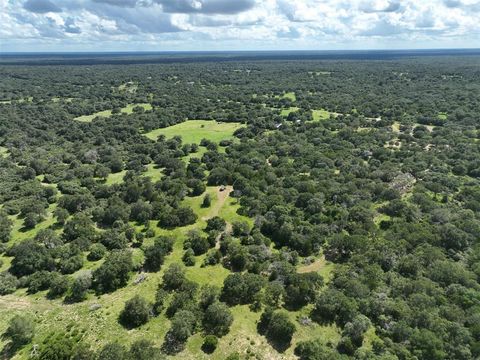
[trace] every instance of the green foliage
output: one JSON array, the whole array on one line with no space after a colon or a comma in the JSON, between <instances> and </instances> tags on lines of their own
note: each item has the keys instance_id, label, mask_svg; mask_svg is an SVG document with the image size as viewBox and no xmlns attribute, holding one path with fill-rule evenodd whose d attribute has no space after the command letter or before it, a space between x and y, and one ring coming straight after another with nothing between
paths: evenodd
<instances>
[{"instance_id":1,"label":"green foliage","mask_svg":"<svg viewBox=\"0 0 480 360\"><path fill-rule=\"evenodd\" d=\"M206 310L211 304L216 303L219 298L220 294L220 289L216 286L208 284L205 285L204 284L200 290L199 306L204 310Z\"/></svg>"},{"instance_id":2,"label":"green foliage","mask_svg":"<svg viewBox=\"0 0 480 360\"><path fill-rule=\"evenodd\" d=\"M26 281L28 288L28 292L32 294L41 291L45 290L49 288L51 284L53 279L61 275L57 273L53 273L46 271L38 271L28 277Z\"/></svg>"},{"instance_id":3,"label":"green foliage","mask_svg":"<svg viewBox=\"0 0 480 360\"><path fill-rule=\"evenodd\" d=\"M171 322L171 326L169 330L166 334L163 346L163 350L169 354L173 355L183 350L185 343L189 337L193 334L195 328L196 320L195 316L192 312L185 310L177 312Z\"/></svg>"},{"instance_id":4,"label":"green foliage","mask_svg":"<svg viewBox=\"0 0 480 360\"><path fill-rule=\"evenodd\" d=\"M233 317L230 310L225 304L217 301L209 305L206 309L203 318L203 327L206 333L215 335L219 337L223 336L227 334L231 325L233 321Z\"/></svg>"},{"instance_id":5,"label":"green foliage","mask_svg":"<svg viewBox=\"0 0 480 360\"><path fill-rule=\"evenodd\" d=\"M321 293L317 300L311 315L313 319L321 323L324 322L332 322L334 321L340 324L344 324L352 320L357 312L358 305L355 300L348 297L337 290L333 289L328 289Z\"/></svg>"},{"instance_id":6,"label":"green foliage","mask_svg":"<svg viewBox=\"0 0 480 360\"><path fill-rule=\"evenodd\" d=\"M155 301L153 305L153 310L156 315L160 314L162 312L165 305L166 300L168 297L168 292L161 287L159 286L155 294Z\"/></svg>"},{"instance_id":7,"label":"green foliage","mask_svg":"<svg viewBox=\"0 0 480 360\"><path fill-rule=\"evenodd\" d=\"M309 59L305 61L209 61L147 65L101 65L92 71L81 65L61 67L2 66L2 121L0 125L0 294L5 298L0 308L6 330L8 319L26 304L40 325L36 329L40 352L45 354L49 331L75 323L75 329L61 334L69 340L51 346L60 350L48 357L124 359L158 357L158 349L148 342L135 343L140 338L159 342L166 331L164 351L186 358L197 358L203 337L195 332L229 333L221 337L211 358L226 358L230 352L275 358L281 350L290 359L293 350L277 340L288 340L288 320L298 329L291 340L300 359L474 359L480 356L479 304L480 164L478 122L478 56L421 57L339 61ZM126 300L136 295L153 300L153 314L159 315L148 324L149 331L128 331L115 322ZM66 303L87 300L96 289L101 312L88 311L91 304L65 304L54 298L65 296ZM127 286L132 269L152 271L137 285ZM130 347L111 345L109 354L100 355L98 345L115 340L136 344ZM254 328L260 315L271 346L259 340ZM228 308L214 310L220 300L235 306L229 309L235 321L228 327ZM7 345L4 356L25 358L31 349L10 353ZM221 290L203 285L222 285ZM259 313L264 307L276 309Z\"/></svg>"},{"instance_id":8,"label":"green foliage","mask_svg":"<svg viewBox=\"0 0 480 360\"><path fill-rule=\"evenodd\" d=\"M87 291L91 288L92 284L92 272L84 272L75 278L72 283L68 294L66 298L67 302L80 302L86 299L87 295Z\"/></svg>"},{"instance_id":9,"label":"green foliage","mask_svg":"<svg viewBox=\"0 0 480 360\"><path fill-rule=\"evenodd\" d=\"M171 208L166 212L161 215L159 221L159 226L166 228L170 228L181 227L193 224L197 220L197 216L191 208L185 207L181 207L177 208Z\"/></svg>"},{"instance_id":10,"label":"green foliage","mask_svg":"<svg viewBox=\"0 0 480 360\"><path fill-rule=\"evenodd\" d=\"M178 264L171 264L164 273L163 278L163 287L167 290L171 291L180 288L186 280L185 274L185 270Z\"/></svg>"},{"instance_id":11,"label":"green foliage","mask_svg":"<svg viewBox=\"0 0 480 360\"><path fill-rule=\"evenodd\" d=\"M12 293L17 289L18 283L18 279L13 275L7 272L4 272L0 273L0 295L6 295Z\"/></svg>"},{"instance_id":12,"label":"green foliage","mask_svg":"<svg viewBox=\"0 0 480 360\"><path fill-rule=\"evenodd\" d=\"M207 220L207 226L205 230L208 232L209 231L223 231L225 228L226 224L225 220L217 216Z\"/></svg>"},{"instance_id":13,"label":"green foliage","mask_svg":"<svg viewBox=\"0 0 480 360\"><path fill-rule=\"evenodd\" d=\"M236 221L232 223L232 227L233 235L237 237L245 236L249 235L250 231L250 229L248 223L244 221Z\"/></svg>"},{"instance_id":14,"label":"green foliage","mask_svg":"<svg viewBox=\"0 0 480 360\"><path fill-rule=\"evenodd\" d=\"M68 220L65 224L63 233L66 240L68 241L72 241L79 238L83 238L93 240L95 236L95 231L93 222L86 214L80 213L75 215L74 215L72 219Z\"/></svg>"},{"instance_id":15,"label":"green foliage","mask_svg":"<svg viewBox=\"0 0 480 360\"><path fill-rule=\"evenodd\" d=\"M249 273L243 274L236 273L228 275L224 282L221 296L223 300L232 305L237 304L248 304L253 302L256 294L262 289L264 282L261 276Z\"/></svg>"},{"instance_id":16,"label":"green foliage","mask_svg":"<svg viewBox=\"0 0 480 360\"><path fill-rule=\"evenodd\" d=\"M38 358L42 360L70 360L74 354L75 350L75 344L74 340L68 337L61 333L54 333L49 335L40 346Z\"/></svg>"},{"instance_id":17,"label":"green foliage","mask_svg":"<svg viewBox=\"0 0 480 360\"><path fill-rule=\"evenodd\" d=\"M94 271L93 276L94 284L97 290L101 293L110 292L126 285L126 284L129 279L133 264L131 252L128 250L117 250L110 253L105 260L105 261L98 269Z\"/></svg>"},{"instance_id":18,"label":"green foliage","mask_svg":"<svg viewBox=\"0 0 480 360\"><path fill-rule=\"evenodd\" d=\"M295 353L299 358L301 360L334 360L345 359L348 357L344 357L335 352L336 351L326 346L319 340L311 340L298 343L295 349Z\"/></svg>"},{"instance_id":19,"label":"green foliage","mask_svg":"<svg viewBox=\"0 0 480 360\"><path fill-rule=\"evenodd\" d=\"M129 355L127 349L122 345L117 342L111 342L107 344L101 349L101 350L98 355L98 359L107 360L125 360L129 359Z\"/></svg>"},{"instance_id":20,"label":"green foliage","mask_svg":"<svg viewBox=\"0 0 480 360\"><path fill-rule=\"evenodd\" d=\"M70 281L68 277L59 275L53 277L50 282L49 289L47 296L49 298L55 298L62 297L68 290L70 286Z\"/></svg>"},{"instance_id":21,"label":"green foliage","mask_svg":"<svg viewBox=\"0 0 480 360\"><path fill-rule=\"evenodd\" d=\"M188 248L185 252L183 256L182 255L182 260L186 267L187 266L194 266L196 261L194 251L190 248Z\"/></svg>"},{"instance_id":22,"label":"green foliage","mask_svg":"<svg viewBox=\"0 0 480 360\"><path fill-rule=\"evenodd\" d=\"M210 246L209 242L208 241L199 231L196 231L192 230L194 231L189 231L187 235L187 238L184 243L184 248L189 249L187 248L191 248L196 256L201 255L207 252Z\"/></svg>"},{"instance_id":23,"label":"green foliage","mask_svg":"<svg viewBox=\"0 0 480 360\"><path fill-rule=\"evenodd\" d=\"M11 232L13 224L6 214L2 211L1 213L0 211L0 243L2 242L4 243L9 241L11 236Z\"/></svg>"},{"instance_id":24,"label":"green foliage","mask_svg":"<svg viewBox=\"0 0 480 360\"><path fill-rule=\"evenodd\" d=\"M138 360L163 360L167 358L161 353L160 349L154 346L153 342L146 340L141 339L136 341L131 345L130 350L130 358Z\"/></svg>"},{"instance_id":25,"label":"green foliage","mask_svg":"<svg viewBox=\"0 0 480 360\"><path fill-rule=\"evenodd\" d=\"M163 264L165 256L169 254L172 250L173 244L173 239L169 237L160 237L154 240L154 245L150 246L145 249L145 261L144 265L146 270L150 271L155 272L159 271L162 264Z\"/></svg>"},{"instance_id":26,"label":"green foliage","mask_svg":"<svg viewBox=\"0 0 480 360\"><path fill-rule=\"evenodd\" d=\"M201 348L203 352L209 354L213 353L216 349L218 345L218 338L213 335L207 335L205 338Z\"/></svg>"},{"instance_id":27,"label":"green foliage","mask_svg":"<svg viewBox=\"0 0 480 360\"><path fill-rule=\"evenodd\" d=\"M288 316L285 312L277 311L272 311L271 309L267 308L264 313L262 313L260 320L258 324L258 331L266 336L272 343L275 346L281 349L282 348L288 347L296 330L295 326L290 320Z\"/></svg>"},{"instance_id":28,"label":"green foliage","mask_svg":"<svg viewBox=\"0 0 480 360\"><path fill-rule=\"evenodd\" d=\"M151 307L145 299L137 295L126 302L124 308L120 314L119 319L122 324L123 325L128 328L133 328L138 327L146 323L150 316L151 311Z\"/></svg>"},{"instance_id":29,"label":"green foliage","mask_svg":"<svg viewBox=\"0 0 480 360\"><path fill-rule=\"evenodd\" d=\"M106 255L107 249L103 244L98 243L91 245L89 254L87 255L87 259L90 261L97 261L101 259Z\"/></svg>"},{"instance_id":30,"label":"green foliage","mask_svg":"<svg viewBox=\"0 0 480 360\"><path fill-rule=\"evenodd\" d=\"M11 264L10 271L13 274L19 276L29 275L42 270L50 270L54 269L54 260L46 248L38 244L31 240L26 240L12 247L10 252L14 257Z\"/></svg>"},{"instance_id":31,"label":"green foliage","mask_svg":"<svg viewBox=\"0 0 480 360\"><path fill-rule=\"evenodd\" d=\"M208 194L206 194L203 199L201 207L204 208L209 208L211 205L211 196Z\"/></svg>"},{"instance_id":32,"label":"green foliage","mask_svg":"<svg viewBox=\"0 0 480 360\"><path fill-rule=\"evenodd\" d=\"M33 321L28 317L19 315L15 315L10 319L8 327L4 335L11 340L14 347L17 348L27 344L33 339L35 332L35 325Z\"/></svg>"}]
</instances>

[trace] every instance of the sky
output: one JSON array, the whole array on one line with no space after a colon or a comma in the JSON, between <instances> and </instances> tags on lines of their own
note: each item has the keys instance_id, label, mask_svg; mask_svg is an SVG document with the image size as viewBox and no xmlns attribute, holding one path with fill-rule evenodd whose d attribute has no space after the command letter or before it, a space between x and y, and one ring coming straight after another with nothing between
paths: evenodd
<instances>
[{"instance_id":1,"label":"sky","mask_svg":"<svg viewBox=\"0 0 480 360\"><path fill-rule=\"evenodd\" d=\"M234 50L308 50L458 48L480 48L480 0L0 0L0 52L135 51L211 51Z\"/></svg>"}]
</instances>

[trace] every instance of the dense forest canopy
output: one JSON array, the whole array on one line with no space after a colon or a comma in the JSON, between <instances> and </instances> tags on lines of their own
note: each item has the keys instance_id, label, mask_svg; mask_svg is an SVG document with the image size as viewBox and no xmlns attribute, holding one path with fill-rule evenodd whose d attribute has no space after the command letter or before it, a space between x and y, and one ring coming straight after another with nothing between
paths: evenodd
<instances>
[{"instance_id":1,"label":"dense forest canopy","mask_svg":"<svg viewBox=\"0 0 480 360\"><path fill-rule=\"evenodd\" d=\"M333 60L239 60L117 65L0 65L0 327L3 358L76 359L161 359L169 357L231 359L391 359L408 360L475 359L480 357L480 56L431 56L374 60L337 59Z\"/></svg>"}]
</instances>

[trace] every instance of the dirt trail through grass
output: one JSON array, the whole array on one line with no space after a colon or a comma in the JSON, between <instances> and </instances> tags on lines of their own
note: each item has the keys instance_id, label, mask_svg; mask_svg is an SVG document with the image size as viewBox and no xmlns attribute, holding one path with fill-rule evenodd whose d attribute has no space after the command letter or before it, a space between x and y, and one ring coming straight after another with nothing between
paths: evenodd
<instances>
[{"instance_id":1,"label":"dirt trail through grass","mask_svg":"<svg viewBox=\"0 0 480 360\"><path fill-rule=\"evenodd\" d=\"M224 190L220 191L221 187L218 187L216 191L217 199L217 200L210 210L206 216L202 217L202 220L207 220L218 215L221 209L224 205L229 195L233 190L233 186L226 186Z\"/></svg>"},{"instance_id":2,"label":"dirt trail through grass","mask_svg":"<svg viewBox=\"0 0 480 360\"><path fill-rule=\"evenodd\" d=\"M29 308L31 307L31 302L26 299L11 295L0 296L0 308L7 309L17 310Z\"/></svg>"},{"instance_id":3,"label":"dirt trail through grass","mask_svg":"<svg viewBox=\"0 0 480 360\"><path fill-rule=\"evenodd\" d=\"M202 217L202 220L207 220L218 215L220 211L224 205L228 197L233 190L233 186L226 186L222 191L220 186L216 189L217 200L215 204L206 216ZM228 221L224 232L220 233L216 238L216 243L215 248L218 249L220 248L220 241L222 234L226 232L228 233L232 231L232 226Z\"/></svg>"}]
</instances>

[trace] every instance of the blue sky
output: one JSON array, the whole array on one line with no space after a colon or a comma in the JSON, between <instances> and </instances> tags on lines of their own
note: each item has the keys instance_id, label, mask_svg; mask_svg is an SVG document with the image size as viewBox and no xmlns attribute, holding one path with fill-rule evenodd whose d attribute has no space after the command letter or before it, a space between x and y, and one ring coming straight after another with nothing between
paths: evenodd
<instances>
[{"instance_id":1,"label":"blue sky","mask_svg":"<svg viewBox=\"0 0 480 360\"><path fill-rule=\"evenodd\" d=\"M0 0L0 51L146 51L189 50L301 50L436 48L480 48L480 0L475 0Z\"/></svg>"}]
</instances>

